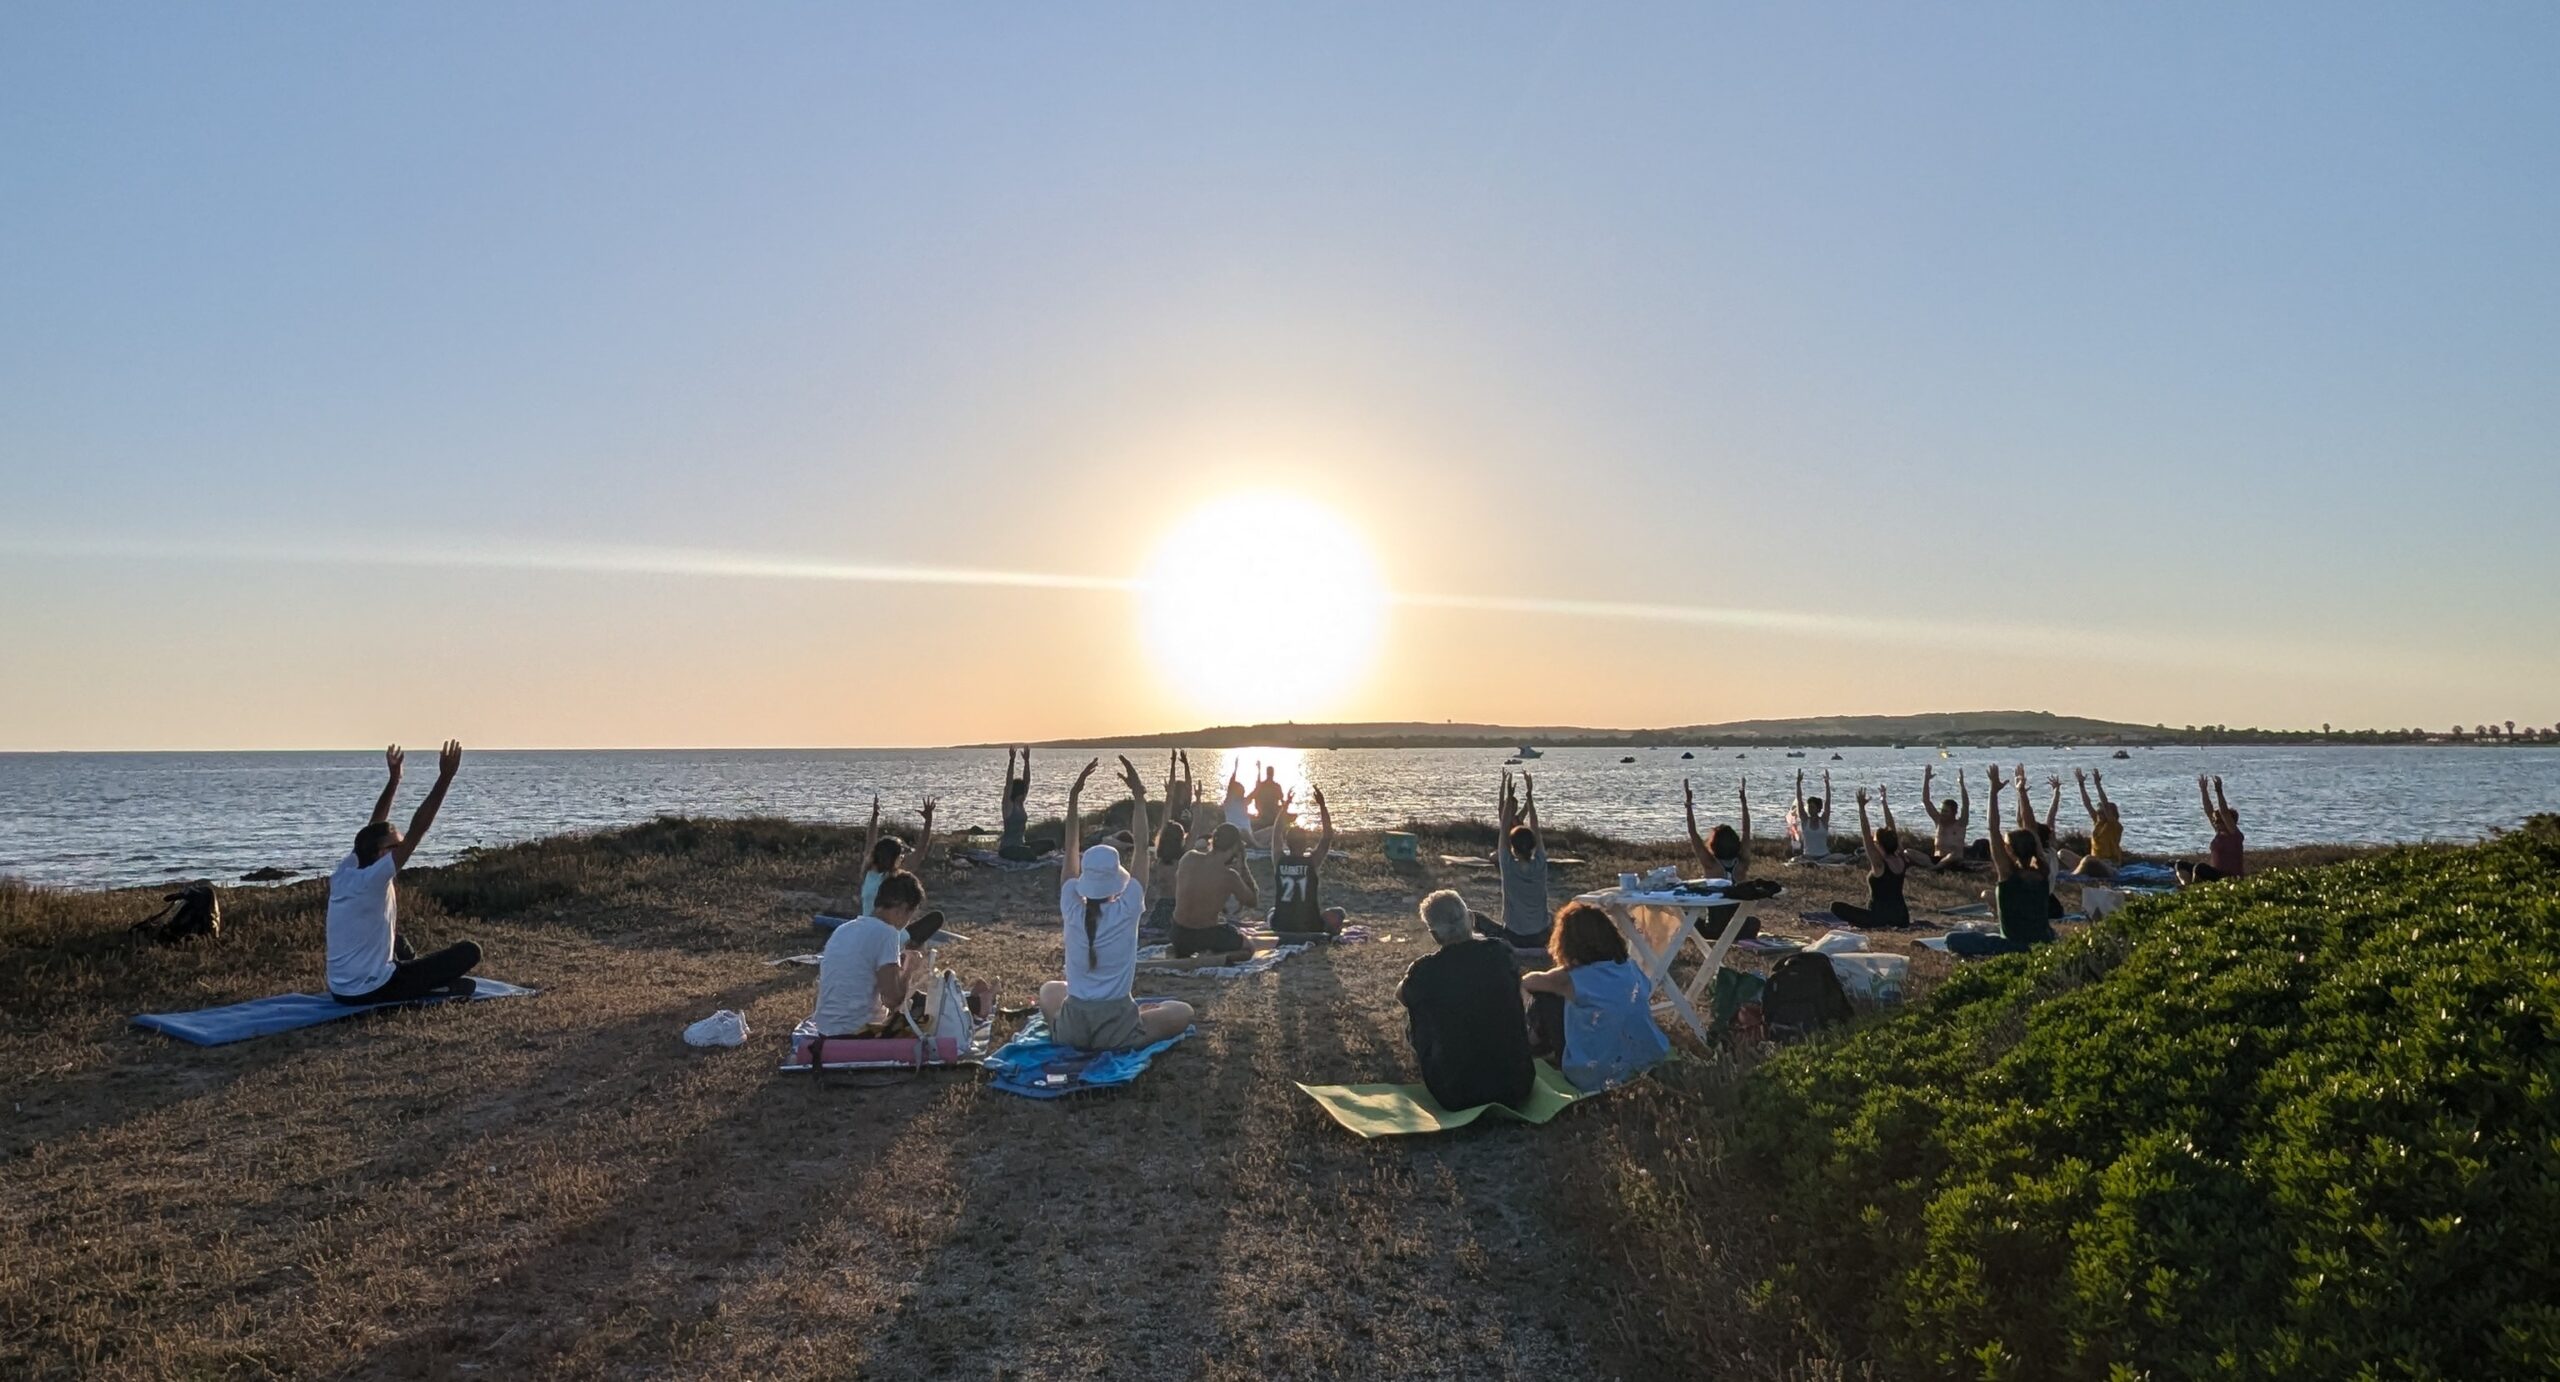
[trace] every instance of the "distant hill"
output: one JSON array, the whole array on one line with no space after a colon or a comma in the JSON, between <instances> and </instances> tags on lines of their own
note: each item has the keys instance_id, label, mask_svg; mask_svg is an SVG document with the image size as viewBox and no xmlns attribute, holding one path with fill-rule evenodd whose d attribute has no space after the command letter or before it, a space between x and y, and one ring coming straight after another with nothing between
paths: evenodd
<instances>
[{"instance_id":1,"label":"distant hill","mask_svg":"<svg viewBox=\"0 0 2560 1382\"><path fill-rule=\"evenodd\" d=\"M1516 726L1455 722L1288 723L1215 727L1183 732L1049 741L1038 747L1068 748L1117 747L1489 747L1528 744L1540 747L1680 745L1743 743L1837 746L1912 744L2137 744L2199 741L2234 742L2262 733L2222 729L2201 733L2029 711L1979 711L1892 716L1827 716L1631 729L1552 725ZM2290 732L2265 732L2263 738L2292 739Z\"/></svg>"}]
</instances>

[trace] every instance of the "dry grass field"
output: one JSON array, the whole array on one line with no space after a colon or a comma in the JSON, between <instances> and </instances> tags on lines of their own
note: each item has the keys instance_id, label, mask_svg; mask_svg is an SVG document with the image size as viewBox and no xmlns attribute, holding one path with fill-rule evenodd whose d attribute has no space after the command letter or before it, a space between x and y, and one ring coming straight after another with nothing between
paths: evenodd
<instances>
[{"instance_id":1,"label":"dry grass field","mask_svg":"<svg viewBox=\"0 0 2560 1382\"><path fill-rule=\"evenodd\" d=\"M1494 1121L1440 1138L1363 1143L1326 1121L1291 1084L1414 1078L1393 988L1424 943L1413 906L1444 884L1487 896L1489 872L1384 864L1373 836L1342 843L1327 892L1393 940L1311 951L1251 980L1142 977L1141 988L1197 1003L1201 1029L1131 1089L1044 1105L988 1091L973 1072L821 1080L775 1072L783 1035L810 1007L814 970L764 961L817 948L807 917L853 890L856 834L774 822L667 821L492 851L403 881L402 924L423 944L479 939L490 975L541 988L539 998L372 1016L209 1050L129 1028L129 1016L321 986L322 884L226 891L222 939L159 949L124 935L156 896L0 888L0 1374L14 1378L282 1376L1049 1377L1860 1376L1761 1292L1752 1245L1767 1232L1700 1110L1737 1058L1681 1043L1681 1062L1537 1130ZM1020 1002L1061 963L1054 873L995 873L933 860L925 880L966 941L946 953ZM1790 893L1758 908L1773 932L1808 935L1796 913L1863 892L1858 870L1776 870ZM1557 877L1558 898L1680 853L1558 834L1590 863ZM697 1052L677 1039L682 1025L723 1006L745 1011L755 1032L745 1049ZM1451 826L1424 841L1425 859L1491 838L1483 826ZM1914 875L1914 903L1934 906L1981 885Z\"/></svg>"}]
</instances>

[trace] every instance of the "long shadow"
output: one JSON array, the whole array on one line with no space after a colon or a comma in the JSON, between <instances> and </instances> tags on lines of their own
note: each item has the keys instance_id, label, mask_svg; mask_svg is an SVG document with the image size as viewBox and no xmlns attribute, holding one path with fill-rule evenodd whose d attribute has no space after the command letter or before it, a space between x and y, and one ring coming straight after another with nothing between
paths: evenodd
<instances>
[{"instance_id":1,"label":"long shadow","mask_svg":"<svg viewBox=\"0 0 2560 1382\"><path fill-rule=\"evenodd\" d=\"M737 1098L720 1102L694 1131L603 1211L559 1227L487 1283L367 1352L346 1371L365 1376L444 1375L466 1360L494 1364L557 1359L584 1346L616 1355L585 1362L587 1371L651 1370L695 1350L698 1333L717 1327L725 1297L745 1266L752 1277L766 1277L800 1244L843 1219L910 1121L952 1092L944 1077L930 1074L882 1088L760 1070ZM850 1269L869 1271L893 1264L903 1249L882 1241L855 1255Z\"/></svg>"}]
</instances>

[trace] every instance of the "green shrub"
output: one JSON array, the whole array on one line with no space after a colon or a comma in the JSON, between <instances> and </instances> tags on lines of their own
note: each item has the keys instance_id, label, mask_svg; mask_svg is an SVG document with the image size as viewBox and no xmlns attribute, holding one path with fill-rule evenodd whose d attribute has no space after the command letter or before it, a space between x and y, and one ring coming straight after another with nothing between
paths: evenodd
<instances>
[{"instance_id":1,"label":"green shrub","mask_svg":"<svg viewBox=\"0 0 2560 1382\"><path fill-rule=\"evenodd\" d=\"M1780 1279L1825 1321L1898 1367L1929 1375L1999 1377L2490 1377L2560 1372L2560 892L2560 819L2541 817L2519 832L2477 847L2398 850L2324 869L2285 871L2134 904L2089 933L2023 957L1968 965L1908 1013L1772 1059L1739 1090L1730 1140L1783 1226Z\"/></svg>"}]
</instances>

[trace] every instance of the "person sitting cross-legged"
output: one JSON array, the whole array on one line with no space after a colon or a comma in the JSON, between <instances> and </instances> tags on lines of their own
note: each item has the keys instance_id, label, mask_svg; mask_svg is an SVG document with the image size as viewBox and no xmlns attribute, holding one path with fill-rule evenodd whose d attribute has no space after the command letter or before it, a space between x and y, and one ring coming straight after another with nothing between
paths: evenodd
<instances>
[{"instance_id":1,"label":"person sitting cross-legged","mask_svg":"<svg viewBox=\"0 0 2560 1382\"><path fill-rule=\"evenodd\" d=\"M1422 899L1419 914L1439 948L1411 963L1398 990L1398 1001L1407 1009L1411 1044L1426 1088L1443 1108L1456 1110L1497 1103L1517 1108L1526 1101L1535 1079L1526 1023L1522 1019L1520 977L1512 946L1474 933L1470 909L1457 891L1439 890Z\"/></svg>"},{"instance_id":2,"label":"person sitting cross-legged","mask_svg":"<svg viewBox=\"0 0 2560 1382\"><path fill-rule=\"evenodd\" d=\"M1348 916L1343 908L1324 906L1322 899L1322 872L1334 840L1334 829L1322 789L1312 789L1320 825L1319 835L1311 850L1298 848L1292 829L1291 798L1285 796L1276 811L1272 839L1274 867L1273 905L1267 917L1268 925L1284 944L1340 937Z\"/></svg>"},{"instance_id":3,"label":"person sitting cross-legged","mask_svg":"<svg viewBox=\"0 0 2560 1382\"><path fill-rule=\"evenodd\" d=\"M1528 1019L1533 1053L1557 1059L1563 1074L1578 1088L1588 1093L1629 1079L1658 1062L1669 1051L1668 1040L1651 1014L1651 985L1630 958L1625 941L1609 914L1594 904L1579 901L1566 904L1555 916L1550 951L1557 967L1525 975L1520 983L1529 1007Z\"/></svg>"},{"instance_id":4,"label":"person sitting cross-legged","mask_svg":"<svg viewBox=\"0 0 2560 1382\"><path fill-rule=\"evenodd\" d=\"M1061 866L1060 908L1065 934L1065 978L1043 984L1038 1001L1054 1042L1088 1052L1133 1049L1182 1033L1192 1022L1193 1008L1177 1000L1139 1004L1133 997L1139 926L1146 904L1145 885L1130 874L1118 849L1099 843L1078 854L1069 850ZM1143 781L1125 756L1120 760L1133 800L1132 834L1144 838L1149 831ZM1069 793L1066 826L1069 841L1081 839L1080 794L1099 761L1090 761Z\"/></svg>"},{"instance_id":5,"label":"person sitting cross-legged","mask_svg":"<svg viewBox=\"0 0 2560 1382\"><path fill-rule=\"evenodd\" d=\"M908 931L924 904L925 894L920 879L901 869L877 881L871 906L860 916L837 925L821 950L815 1011L811 1017L821 1037L856 1037L895 1034L894 1016L910 995L921 991L929 961L924 951L907 949Z\"/></svg>"},{"instance_id":6,"label":"person sitting cross-legged","mask_svg":"<svg viewBox=\"0 0 2560 1382\"><path fill-rule=\"evenodd\" d=\"M1995 876L1994 907L1999 930L1995 933L1958 931L1946 937L1949 952L1970 957L2018 953L2054 939L2050 867L2039 851L2046 847L2035 830L2022 826L2003 835L1999 823L2000 769L1995 765L1987 770L1991 787L1986 806ZM2017 784L2021 807L2028 807L2028 786L2022 774Z\"/></svg>"},{"instance_id":7,"label":"person sitting cross-legged","mask_svg":"<svg viewBox=\"0 0 2560 1382\"><path fill-rule=\"evenodd\" d=\"M1524 771L1517 790L1508 771L1502 777L1498 806L1496 863L1501 890L1500 920L1478 923L1479 932L1523 950L1545 948L1553 926L1548 899L1550 867L1535 803L1533 778Z\"/></svg>"},{"instance_id":8,"label":"person sitting cross-legged","mask_svg":"<svg viewBox=\"0 0 2560 1382\"><path fill-rule=\"evenodd\" d=\"M405 835L388 819L401 779L404 753L396 744L385 751L388 779L370 818L330 878L325 924L327 985L334 999L349 1005L410 1001L430 997L468 997L476 987L469 974L483 958L479 945L465 939L423 956L416 955L397 927L396 874L426 838L462 758L459 741L448 741L440 751L437 780L413 816Z\"/></svg>"}]
</instances>

